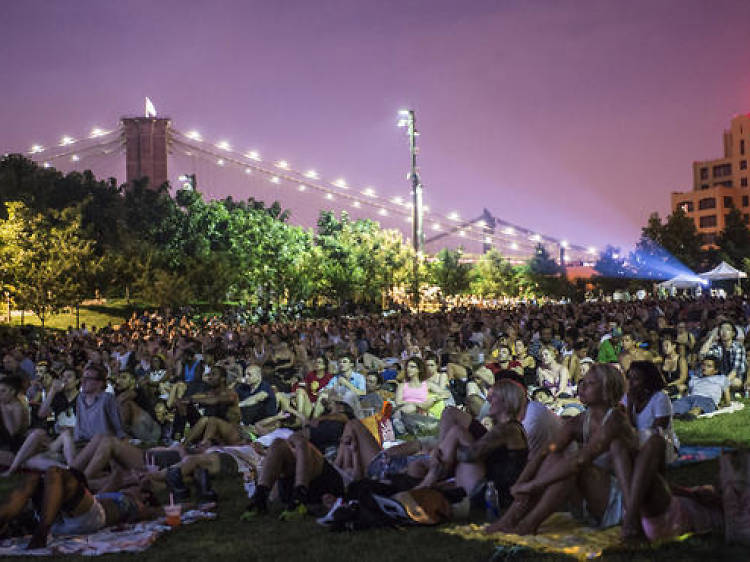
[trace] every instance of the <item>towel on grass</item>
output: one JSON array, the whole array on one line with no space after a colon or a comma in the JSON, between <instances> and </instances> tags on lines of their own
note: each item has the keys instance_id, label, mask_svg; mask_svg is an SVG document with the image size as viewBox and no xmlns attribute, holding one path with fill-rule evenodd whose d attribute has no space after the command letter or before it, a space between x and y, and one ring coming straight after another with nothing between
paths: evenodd
<instances>
[{"instance_id":1,"label":"towel on grass","mask_svg":"<svg viewBox=\"0 0 750 562\"><path fill-rule=\"evenodd\" d=\"M706 418L711 418L720 415L724 414L733 413L737 411L743 410L745 406L743 402L732 401L729 405L718 409L712 412L708 413L704 413L697 416L699 419Z\"/></svg>"},{"instance_id":2,"label":"towel on grass","mask_svg":"<svg viewBox=\"0 0 750 562\"><path fill-rule=\"evenodd\" d=\"M51 537L46 548L30 550L24 550L31 536L11 538L0 541L0 556L21 556L26 555L37 556L75 555L96 556L109 553L126 552L139 552L148 548L160 535L171 530L164 522L164 518L151 521L147 521L105 528L96 533L85 535L74 535ZM201 520L214 519L216 514L208 511L192 510L182 514L182 524L189 524Z\"/></svg>"},{"instance_id":3,"label":"towel on grass","mask_svg":"<svg viewBox=\"0 0 750 562\"><path fill-rule=\"evenodd\" d=\"M529 548L535 551L558 554L563 554L581 560L599 557L606 548L612 547L620 543L620 526L604 529L597 529L583 526L568 513L555 513L544 522L536 535L521 536L516 534L502 533L484 534L483 526L474 524L450 527L441 531L473 540L487 540L506 545Z\"/></svg>"}]
</instances>

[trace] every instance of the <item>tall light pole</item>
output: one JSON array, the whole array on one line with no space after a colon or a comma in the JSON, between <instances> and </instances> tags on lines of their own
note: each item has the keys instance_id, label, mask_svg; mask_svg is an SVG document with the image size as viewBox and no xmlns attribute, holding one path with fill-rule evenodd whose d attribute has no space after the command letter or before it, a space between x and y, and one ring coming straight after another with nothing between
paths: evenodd
<instances>
[{"instance_id":1,"label":"tall light pole","mask_svg":"<svg viewBox=\"0 0 750 562\"><path fill-rule=\"evenodd\" d=\"M412 205L412 238L414 251L413 274L413 288L416 308L418 312L420 303L419 286L419 261L424 249L423 211L422 204L422 193L423 189L419 177L417 163L417 153L416 138L420 133L416 130L414 110L400 110L398 126L407 128L409 139L411 166L409 177L411 185Z\"/></svg>"}]
</instances>

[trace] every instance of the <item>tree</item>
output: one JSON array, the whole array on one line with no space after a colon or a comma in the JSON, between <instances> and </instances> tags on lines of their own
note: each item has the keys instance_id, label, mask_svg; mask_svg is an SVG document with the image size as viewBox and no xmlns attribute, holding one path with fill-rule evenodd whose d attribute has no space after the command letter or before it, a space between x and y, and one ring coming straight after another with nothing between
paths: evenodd
<instances>
[{"instance_id":1,"label":"tree","mask_svg":"<svg viewBox=\"0 0 750 562\"><path fill-rule=\"evenodd\" d=\"M82 238L80 212L72 207L61 212L51 211L45 215L34 212L20 202L6 203L7 220L0 223L0 268L4 286L12 286L16 289L15 299L21 306L29 308L38 316L43 328L49 314L59 312L64 306L80 302L98 265L93 253L93 241Z\"/></svg>"},{"instance_id":2,"label":"tree","mask_svg":"<svg viewBox=\"0 0 750 562\"><path fill-rule=\"evenodd\" d=\"M742 213L737 208L733 208L725 217L725 225L717 241L721 258L735 267L742 267L745 259L750 257L750 231L743 219Z\"/></svg>"},{"instance_id":3,"label":"tree","mask_svg":"<svg viewBox=\"0 0 750 562\"><path fill-rule=\"evenodd\" d=\"M514 267L508 260L504 259L497 249L493 248L479 259L475 267L475 274L472 286L472 292L483 297L499 298L505 296L514 297L521 296L524 277L523 268Z\"/></svg>"},{"instance_id":4,"label":"tree","mask_svg":"<svg viewBox=\"0 0 750 562\"><path fill-rule=\"evenodd\" d=\"M625 264L625 261L619 248L608 245L599 255L598 259L594 266L594 269L598 275L592 281L603 291L607 293L626 288L629 283L629 279L632 275Z\"/></svg>"},{"instance_id":5,"label":"tree","mask_svg":"<svg viewBox=\"0 0 750 562\"><path fill-rule=\"evenodd\" d=\"M473 271L473 266L469 263L462 263L463 250L461 248L454 250L444 248L438 252L434 260L429 266L429 273L432 283L440 287L443 293L450 296L461 294L467 292L471 286Z\"/></svg>"}]
</instances>

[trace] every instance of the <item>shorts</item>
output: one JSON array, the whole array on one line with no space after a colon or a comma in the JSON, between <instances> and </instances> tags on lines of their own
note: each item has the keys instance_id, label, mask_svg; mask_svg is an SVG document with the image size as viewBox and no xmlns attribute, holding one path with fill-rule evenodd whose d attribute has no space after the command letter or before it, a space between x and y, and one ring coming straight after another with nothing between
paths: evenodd
<instances>
[{"instance_id":1,"label":"shorts","mask_svg":"<svg viewBox=\"0 0 750 562\"><path fill-rule=\"evenodd\" d=\"M341 475L329 462L324 460L322 472L319 476L310 482L308 489L308 503L313 504L317 504L321 503L323 495L327 494L331 494L337 497L343 497L345 490L344 482ZM292 500L294 489L294 478L285 478L278 481L280 499L287 504Z\"/></svg>"},{"instance_id":2,"label":"shorts","mask_svg":"<svg viewBox=\"0 0 750 562\"><path fill-rule=\"evenodd\" d=\"M393 475L403 473L408 465L412 462L419 460L429 460L430 456L425 454L421 454L405 456L389 456L384 451L380 451L371 461L367 468L367 478L380 481L390 480Z\"/></svg>"},{"instance_id":3,"label":"shorts","mask_svg":"<svg viewBox=\"0 0 750 562\"><path fill-rule=\"evenodd\" d=\"M131 496L122 492L105 492L96 495L96 499L100 500L105 511L106 517L108 524L115 524L140 520L141 505Z\"/></svg>"},{"instance_id":4,"label":"shorts","mask_svg":"<svg viewBox=\"0 0 750 562\"><path fill-rule=\"evenodd\" d=\"M83 514L73 517L63 514L60 519L54 523L51 528L52 535L76 535L93 533L103 528L106 523L106 515L103 507L94 497L92 507Z\"/></svg>"}]
</instances>

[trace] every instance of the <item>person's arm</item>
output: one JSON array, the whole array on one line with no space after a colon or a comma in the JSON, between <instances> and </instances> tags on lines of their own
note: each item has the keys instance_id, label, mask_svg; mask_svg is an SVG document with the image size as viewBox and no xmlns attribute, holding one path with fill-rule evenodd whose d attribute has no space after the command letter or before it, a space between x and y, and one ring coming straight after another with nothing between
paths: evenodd
<instances>
[{"instance_id":1,"label":"person's arm","mask_svg":"<svg viewBox=\"0 0 750 562\"><path fill-rule=\"evenodd\" d=\"M548 472L537 476L534 480L521 484L516 484L511 491L516 494L533 493L561 480L564 480L579 473L584 467L590 465L593 460L608 450L613 440L617 437L622 437L630 426L625 414L619 410L615 410L607 422L594 433L589 442L579 449L577 453L568 457L563 457L563 461L552 467Z\"/></svg>"},{"instance_id":2,"label":"person's arm","mask_svg":"<svg viewBox=\"0 0 750 562\"><path fill-rule=\"evenodd\" d=\"M549 454L559 451L564 451L580 431L582 424L582 416L578 416L565 421L558 433L557 439L545 449L540 449L538 453L528 461L517 480L517 484L527 482L535 477L542 463Z\"/></svg>"},{"instance_id":3,"label":"person's arm","mask_svg":"<svg viewBox=\"0 0 750 562\"><path fill-rule=\"evenodd\" d=\"M105 400L104 406L105 414L109 422L111 430L113 431L118 438L125 438L127 435L123 428L118 406L115 397L108 393L105 393L104 401Z\"/></svg>"},{"instance_id":4,"label":"person's arm","mask_svg":"<svg viewBox=\"0 0 750 562\"><path fill-rule=\"evenodd\" d=\"M347 378L343 376L339 376L338 379L340 384L353 392L359 396L364 396L365 392L361 390L351 383Z\"/></svg>"},{"instance_id":5,"label":"person's arm","mask_svg":"<svg viewBox=\"0 0 750 562\"><path fill-rule=\"evenodd\" d=\"M678 379L671 384L677 387L680 392L684 392L686 388L688 377L688 367L687 360L683 357L678 358L678 370L679 372Z\"/></svg>"},{"instance_id":6,"label":"person's arm","mask_svg":"<svg viewBox=\"0 0 750 562\"><path fill-rule=\"evenodd\" d=\"M17 400L9 404L4 405L0 410L0 414L2 415L2 421L6 430L10 436L15 436L21 433L25 429L24 424L24 414L27 413L26 409L20 401Z\"/></svg>"},{"instance_id":7,"label":"person's arm","mask_svg":"<svg viewBox=\"0 0 750 562\"><path fill-rule=\"evenodd\" d=\"M559 379L558 394L565 392L567 392L568 388L569 373L567 368L562 365L559 371L560 375Z\"/></svg>"},{"instance_id":8,"label":"person's arm","mask_svg":"<svg viewBox=\"0 0 750 562\"><path fill-rule=\"evenodd\" d=\"M268 397L268 393L265 391L260 391L255 394L250 396L239 403L239 407L246 407L254 405L263 401Z\"/></svg>"},{"instance_id":9,"label":"person's arm","mask_svg":"<svg viewBox=\"0 0 750 562\"><path fill-rule=\"evenodd\" d=\"M403 399L404 384L408 384L406 383L399 383L396 390L396 394L394 400L396 407L400 407L404 405L405 403Z\"/></svg>"},{"instance_id":10,"label":"person's arm","mask_svg":"<svg viewBox=\"0 0 750 562\"><path fill-rule=\"evenodd\" d=\"M700 358L704 358L708 354L712 347L715 342L717 336L717 332L715 328L710 332L708 337L704 343L701 347L699 353Z\"/></svg>"},{"instance_id":11,"label":"person's arm","mask_svg":"<svg viewBox=\"0 0 750 562\"><path fill-rule=\"evenodd\" d=\"M450 391L444 388L442 388L437 384L428 381L428 391L432 394L437 398L443 400L448 399L451 395Z\"/></svg>"},{"instance_id":12,"label":"person's arm","mask_svg":"<svg viewBox=\"0 0 750 562\"><path fill-rule=\"evenodd\" d=\"M49 416L51 412L52 403L55 397L59 392L63 390L64 386L62 382L63 381L55 380L50 387L49 391L47 395L38 412L38 417L43 420Z\"/></svg>"}]
</instances>

